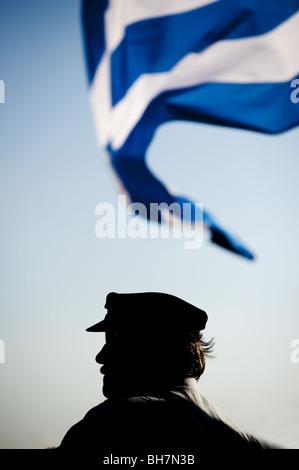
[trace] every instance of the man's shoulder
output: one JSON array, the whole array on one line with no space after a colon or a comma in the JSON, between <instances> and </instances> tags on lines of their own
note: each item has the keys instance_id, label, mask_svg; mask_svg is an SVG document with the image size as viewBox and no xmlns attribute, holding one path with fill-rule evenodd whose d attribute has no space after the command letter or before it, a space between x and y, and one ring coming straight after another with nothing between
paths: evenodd
<instances>
[{"instance_id":1,"label":"man's shoulder","mask_svg":"<svg viewBox=\"0 0 299 470\"><path fill-rule=\"evenodd\" d=\"M112 408L116 404L116 400L112 399L107 399L92 408L86 413L86 414L83 419L87 419L91 418L95 416L104 415L110 412Z\"/></svg>"},{"instance_id":2,"label":"man's shoulder","mask_svg":"<svg viewBox=\"0 0 299 470\"><path fill-rule=\"evenodd\" d=\"M148 395L142 395L138 396L121 396L107 399L89 410L86 414L83 420L94 420L98 419L105 420L106 418L110 420L114 418L119 420L123 416L130 415L131 419L134 417L140 416L141 411L155 408L158 403L164 403L166 400L162 397L157 397Z\"/></svg>"}]
</instances>

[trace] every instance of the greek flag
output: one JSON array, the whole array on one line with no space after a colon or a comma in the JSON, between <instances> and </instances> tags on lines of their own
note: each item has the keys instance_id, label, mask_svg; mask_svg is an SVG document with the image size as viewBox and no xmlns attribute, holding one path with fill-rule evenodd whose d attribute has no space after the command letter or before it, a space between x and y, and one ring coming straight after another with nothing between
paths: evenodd
<instances>
[{"instance_id":1,"label":"greek flag","mask_svg":"<svg viewBox=\"0 0 299 470\"><path fill-rule=\"evenodd\" d=\"M250 260L255 257L236 236L220 226L214 218L204 210L203 214L199 214L197 205L188 198L173 193L148 168L146 162L146 151L157 128L162 123L172 120L187 120L245 129L272 134L283 132L299 124L299 105L290 99L293 84L299 83L299 0L95 0L82 0L83 31L89 86L89 95L99 144L108 151L112 167L131 202L141 202L148 208L150 203L183 204L188 202L193 204L192 221L201 218L211 234L211 241Z\"/></svg>"}]
</instances>

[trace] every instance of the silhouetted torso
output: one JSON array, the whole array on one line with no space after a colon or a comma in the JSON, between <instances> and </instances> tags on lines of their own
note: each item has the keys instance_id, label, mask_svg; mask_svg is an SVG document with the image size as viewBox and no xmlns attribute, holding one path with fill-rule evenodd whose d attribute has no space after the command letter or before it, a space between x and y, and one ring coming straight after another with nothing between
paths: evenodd
<instances>
[{"instance_id":1,"label":"silhouetted torso","mask_svg":"<svg viewBox=\"0 0 299 470\"><path fill-rule=\"evenodd\" d=\"M247 450L262 449L261 443L252 436L243 432L206 399L198 390L194 379L187 379L183 386L174 387L170 390L153 393L149 395L111 398L90 410L84 418L70 429L61 443L60 449L69 450L72 454L84 455L100 460L111 453L118 455L138 455L152 453L190 453L202 456L216 450L227 450L234 449Z\"/></svg>"}]
</instances>

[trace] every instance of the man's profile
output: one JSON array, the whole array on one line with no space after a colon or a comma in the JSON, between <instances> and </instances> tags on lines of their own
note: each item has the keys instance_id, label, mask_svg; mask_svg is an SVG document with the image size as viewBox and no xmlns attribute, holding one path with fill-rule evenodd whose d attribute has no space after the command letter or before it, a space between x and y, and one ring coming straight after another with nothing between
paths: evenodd
<instances>
[{"instance_id":1,"label":"man's profile","mask_svg":"<svg viewBox=\"0 0 299 470\"><path fill-rule=\"evenodd\" d=\"M82 420L73 426L66 434L59 448L90 457L99 458L108 455L146 455L150 453L189 453L201 455L217 450L246 450L263 449L263 444L253 436L242 431L203 396L198 389L196 383L205 370L205 357L211 353L212 342L204 342L202 335L208 317L204 311L172 295L153 292L126 294L109 293L106 300L107 314L103 320L86 330L93 332L104 332L106 336L106 343L96 357L96 361L102 365L104 402L91 409Z\"/></svg>"}]
</instances>

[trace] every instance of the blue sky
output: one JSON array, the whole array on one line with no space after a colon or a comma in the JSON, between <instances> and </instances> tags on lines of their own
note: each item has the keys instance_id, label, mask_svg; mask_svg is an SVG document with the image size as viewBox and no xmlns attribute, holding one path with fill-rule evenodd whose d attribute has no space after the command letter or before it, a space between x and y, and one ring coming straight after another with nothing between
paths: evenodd
<instances>
[{"instance_id":1,"label":"blue sky","mask_svg":"<svg viewBox=\"0 0 299 470\"><path fill-rule=\"evenodd\" d=\"M95 207L102 202L117 203L117 192L105 154L97 145L87 93L87 84L80 29L79 2L22 1L0 1L0 78L5 82L5 103L0 105L1 244L0 339L5 343L5 363L0 365L1 398L0 405L0 448L41 448L58 445L68 428L77 421L93 406L103 400L99 367L93 360L104 340L101 334L86 333L84 329L103 317L107 292L162 291L177 295L205 309L209 316L205 338L215 337L215 359L208 361L206 372L198 384L203 393L245 430L286 447L299 447L299 411L298 382L299 364L291 361L291 341L299 337L298 294L298 169L298 128L276 137L243 131L190 123L166 123L157 132L148 152L148 163L160 178L200 202L226 226L238 234L257 255L257 260L250 262L210 244L207 239L199 250L185 250L181 239L98 239L95 234Z\"/></svg>"}]
</instances>

